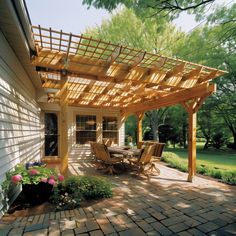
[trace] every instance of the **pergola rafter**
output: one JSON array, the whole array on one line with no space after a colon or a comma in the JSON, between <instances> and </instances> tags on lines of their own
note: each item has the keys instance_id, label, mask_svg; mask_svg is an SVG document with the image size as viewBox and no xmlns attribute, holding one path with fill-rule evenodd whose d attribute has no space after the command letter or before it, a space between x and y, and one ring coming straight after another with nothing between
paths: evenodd
<instances>
[{"instance_id":1,"label":"pergola rafter","mask_svg":"<svg viewBox=\"0 0 236 236\"><path fill-rule=\"evenodd\" d=\"M33 26L34 37L36 46L36 54L32 59L32 63L40 75L42 85L49 97L48 102L57 102L61 107L62 118L66 116L68 106L76 106L96 108L119 108L123 118L131 114L135 114L138 119L138 131L137 138L141 140L142 120L145 111L178 104L182 104L188 113L189 119L189 175L188 180L191 182L196 170L196 113L199 108L206 98L216 91L216 86L210 83L213 79L226 73L225 71L174 58L166 57L162 55L148 52L95 39L81 35L76 35L37 26ZM66 117L62 127L63 132L62 141L65 142L67 129ZM63 152L66 160L69 158L65 148Z\"/></svg>"},{"instance_id":2,"label":"pergola rafter","mask_svg":"<svg viewBox=\"0 0 236 236\"><path fill-rule=\"evenodd\" d=\"M186 89L191 89L209 81L225 72L223 71L193 63L167 57L157 54L150 53L140 50L130 48L126 46L117 45L110 42L106 42L81 35L80 36L68 33L33 26L35 41L37 48L37 55L32 61L39 72L44 72L44 74L54 74L57 76L62 72L77 79L73 81L68 80L67 90L74 90L68 94L68 105L82 105L86 103L88 106L95 107L103 106L103 103L97 101L106 95L108 100L112 101L112 95L108 94L109 90L116 87L118 91L113 96L120 96L119 102L106 102L105 107L113 107L132 111L133 106L141 102L162 99L170 94L179 92ZM61 89L60 80L56 79L52 76L48 79L42 76L42 86L46 89ZM52 98L54 95L56 100L59 96L61 92L55 91L55 93L49 93ZM85 79L91 81L84 86L83 81ZM95 81L107 82L99 86ZM100 93L97 87L101 86ZM127 96L123 95L126 90ZM128 95L131 99L126 99ZM77 90L78 96L75 95Z\"/></svg>"}]
</instances>

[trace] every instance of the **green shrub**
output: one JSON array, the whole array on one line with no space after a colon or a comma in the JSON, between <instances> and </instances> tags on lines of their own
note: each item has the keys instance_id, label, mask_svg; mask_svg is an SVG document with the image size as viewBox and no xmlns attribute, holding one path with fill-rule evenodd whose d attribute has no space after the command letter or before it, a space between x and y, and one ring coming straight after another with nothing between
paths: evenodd
<instances>
[{"instance_id":1,"label":"green shrub","mask_svg":"<svg viewBox=\"0 0 236 236\"><path fill-rule=\"evenodd\" d=\"M197 165L196 169L197 173L213 177L214 178L216 178L223 182L230 184L236 184L236 171L228 171L221 169L216 168L205 165ZM187 172L188 170L188 166L187 161L180 158L177 154L170 152L164 152L163 155L162 160L167 163L168 166L174 168L178 169L184 172Z\"/></svg>"},{"instance_id":2,"label":"green shrub","mask_svg":"<svg viewBox=\"0 0 236 236\"><path fill-rule=\"evenodd\" d=\"M222 176L222 180L223 182L231 184L236 185L236 171L225 171Z\"/></svg>"},{"instance_id":3,"label":"green shrub","mask_svg":"<svg viewBox=\"0 0 236 236\"><path fill-rule=\"evenodd\" d=\"M93 176L82 176L78 178L79 186L80 189L83 196L87 199L91 199L108 198L112 196L112 192L111 185L106 179Z\"/></svg>"},{"instance_id":4,"label":"green shrub","mask_svg":"<svg viewBox=\"0 0 236 236\"><path fill-rule=\"evenodd\" d=\"M84 199L93 199L108 198L112 196L112 187L110 183L104 178L92 176L71 176L66 179L64 183L59 184L54 192L54 194L51 198L52 203L57 204L56 209L59 210L65 210L72 209L80 205L81 200Z\"/></svg>"},{"instance_id":5,"label":"green shrub","mask_svg":"<svg viewBox=\"0 0 236 236\"><path fill-rule=\"evenodd\" d=\"M176 154L172 152L163 152L162 158L164 162L166 159L171 159L178 158L180 157Z\"/></svg>"},{"instance_id":6,"label":"green shrub","mask_svg":"<svg viewBox=\"0 0 236 236\"><path fill-rule=\"evenodd\" d=\"M183 160L179 158L180 157L176 154L171 152L164 152L162 158L163 161L167 163L169 167L176 168L184 172L187 172L188 168L187 170L187 165L186 161Z\"/></svg>"}]
</instances>

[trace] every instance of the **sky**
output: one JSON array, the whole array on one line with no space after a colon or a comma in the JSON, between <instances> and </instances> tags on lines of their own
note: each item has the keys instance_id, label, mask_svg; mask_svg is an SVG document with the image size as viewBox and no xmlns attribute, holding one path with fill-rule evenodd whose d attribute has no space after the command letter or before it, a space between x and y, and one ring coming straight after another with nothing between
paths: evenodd
<instances>
[{"instance_id":1,"label":"sky","mask_svg":"<svg viewBox=\"0 0 236 236\"><path fill-rule=\"evenodd\" d=\"M88 11L87 6L82 5L82 0L37 0L26 0L27 6L32 24L35 25L41 25L41 27L49 28L50 27L56 30L62 30L66 32L71 32L75 34L80 34L84 32L87 27L92 27L101 25L103 20L111 18L111 14L105 10L101 9L96 9L92 6ZM195 21L193 16L190 16L185 13L183 13L179 19L175 20L174 23L187 33L189 31L197 25Z\"/></svg>"}]
</instances>

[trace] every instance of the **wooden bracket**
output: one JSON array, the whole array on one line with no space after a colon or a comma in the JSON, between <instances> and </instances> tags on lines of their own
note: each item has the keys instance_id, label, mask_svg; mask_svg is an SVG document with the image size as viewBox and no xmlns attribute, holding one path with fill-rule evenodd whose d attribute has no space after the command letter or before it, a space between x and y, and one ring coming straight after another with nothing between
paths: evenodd
<instances>
[{"instance_id":1,"label":"wooden bracket","mask_svg":"<svg viewBox=\"0 0 236 236\"><path fill-rule=\"evenodd\" d=\"M144 116L145 113L143 112L142 112L135 113L136 116L138 120L142 120Z\"/></svg>"},{"instance_id":2,"label":"wooden bracket","mask_svg":"<svg viewBox=\"0 0 236 236\"><path fill-rule=\"evenodd\" d=\"M190 101L185 102L181 102L181 104L185 109L188 113L196 113L199 109L205 100L210 94L205 94L207 95L197 98L196 98Z\"/></svg>"},{"instance_id":3,"label":"wooden bracket","mask_svg":"<svg viewBox=\"0 0 236 236\"><path fill-rule=\"evenodd\" d=\"M120 47L116 47L114 51L113 51L111 55L108 59L107 62L108 66L110 66L114 61L115 63L115 61L119 56L122 50L122 46L118 46Z\"/></svg>"}]
</instances>

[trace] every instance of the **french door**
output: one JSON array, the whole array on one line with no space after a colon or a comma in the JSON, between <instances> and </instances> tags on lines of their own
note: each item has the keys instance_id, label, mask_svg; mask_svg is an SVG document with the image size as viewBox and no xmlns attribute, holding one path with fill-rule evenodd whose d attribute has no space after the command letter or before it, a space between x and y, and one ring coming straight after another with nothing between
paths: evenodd
<instances>
[{"instance_id":1,"label":"french door","mask_svg":"<svg viewBox=\"0 0 236 236\"><path fill-rule=\"evenodd\" d=\"M44 117L45 127L45 136L44 155L47 156L58 156L58 145L59 141L58 140L59 136L58 131L58 117L57 113L45 113Z\"/></svg>"}]
</instances>

